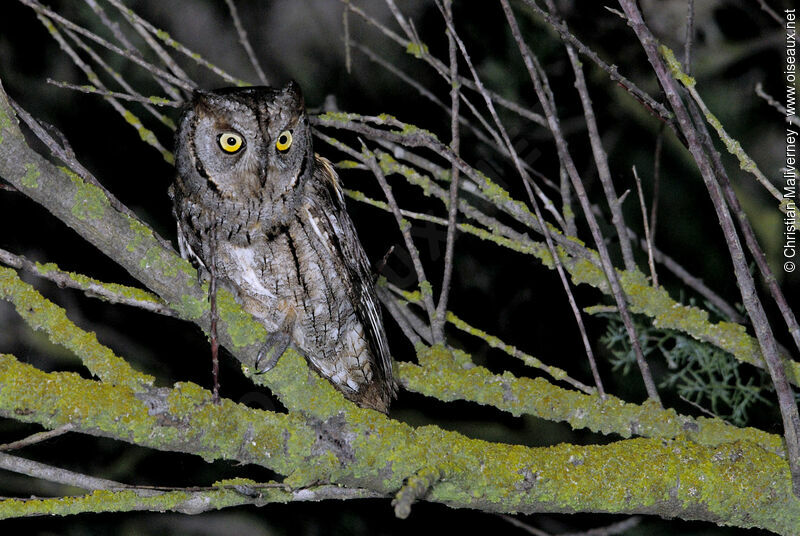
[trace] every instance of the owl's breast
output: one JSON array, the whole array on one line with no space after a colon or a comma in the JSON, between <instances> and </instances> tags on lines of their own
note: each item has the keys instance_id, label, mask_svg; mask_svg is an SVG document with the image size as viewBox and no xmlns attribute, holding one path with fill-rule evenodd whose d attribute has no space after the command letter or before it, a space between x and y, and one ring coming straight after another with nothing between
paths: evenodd
<instances>
[{"instance_id":1,"label":"owl's breast","mask_svg":"<svg viewBox=\"0 0 800 536\"><path fill-rule=\"evenodd\" d=\"M219 247L217 268L221 277L232 282L243 308L260 320L269 331L288 329L295 343L309 358L312 364L335 383L356 390L372 376L368 366L369 354L363 328L357 318L354 306L348 295L347 283L341 276L340 260L330 255L330 251L319 240L317 233L311 224L298 219L278 234L261 235L248 246L225 243Z\"/></svg>"}]
</instances>

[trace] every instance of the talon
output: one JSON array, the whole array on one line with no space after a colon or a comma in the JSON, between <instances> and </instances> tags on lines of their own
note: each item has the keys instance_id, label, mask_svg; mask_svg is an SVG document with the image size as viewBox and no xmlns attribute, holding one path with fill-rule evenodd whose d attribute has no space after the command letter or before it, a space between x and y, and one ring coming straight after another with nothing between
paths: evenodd
<instances>
[{"instance_id":1,"label":"talon","mask_svg":"<svg viewBox=\"0 0 800 536\"><path fill-rule=\"evenodd\" d=\"M281 331L269 336L264 346L260 349L255 361L255 366L257 373L265 373L272 369L277 363L280 357L286 350L291 343L291 338L288 333Z\"/></svg>"}]
</instances>

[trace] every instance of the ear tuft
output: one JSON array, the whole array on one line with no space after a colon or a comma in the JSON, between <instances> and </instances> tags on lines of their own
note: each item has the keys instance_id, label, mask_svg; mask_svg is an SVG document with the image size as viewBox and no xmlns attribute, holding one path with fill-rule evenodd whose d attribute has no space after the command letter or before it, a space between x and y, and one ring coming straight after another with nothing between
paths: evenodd
<instances>
[{"instance_id":1,"label":"ear tuft","mask_svg":"<svg viewBox=\"0 0 800 536\"><path fill-rule=\"evenodd\" d=\"M288 95L290 95L300 109L304 108L304 100L303 96L302 91L299 84L294 80L290 80L287 84L283 89L283 92Z\"/></svg>"}]
</instances>

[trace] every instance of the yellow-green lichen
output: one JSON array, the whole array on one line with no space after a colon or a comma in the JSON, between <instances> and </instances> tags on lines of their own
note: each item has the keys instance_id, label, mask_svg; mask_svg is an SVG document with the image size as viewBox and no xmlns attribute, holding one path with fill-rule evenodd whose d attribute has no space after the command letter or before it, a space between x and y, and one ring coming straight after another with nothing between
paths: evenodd
<instances>
[{"instance_id":1,"label":"yellow-green lichen","mask_svg":"<svg viewBox=\"0 0 800 536\"><path fill-rule=\"evenodd\" d=\"M409 183L419 186L423 191L423 193L426 197L431 195L431 179L428 177L419 173L414 169L408 166L403 165L396 161L393 157L382 151L378 153L378 162L383 172L387 174L397 173L405 177Z\"/></svg>"},{"instance_id":2,"label":"yellow-green lichen","mask_svg":"<svg viewBox=\"0 0 800 536\"><path fill-rule=\"evenodd\" d=\"M4 142L3 131L8 130L12 130L15 125L15 121L13 121L10 115L6 111L7 102L4 98L2 102L3 106L0 106L0 144Z\"/></svg>"},{"instance_id":3,"label":"yellow-green lichen","mask_svg":"<svg viewBox=\"0 0 800 536\"><path fill-rule=\"evenodd\" d=\"M220 318L225 322L228 333L234 346L239 347L249 346L264 340L267 335L265 328L259 323L253 319L252 315L242 310L231 293L224 289L218 289L217 296L217 306Z\"/></svg>"},{"instance_id":4,"label":"yellow-green lichen","mask_svg":"<svg viewBox=\"0 0 800 536\"><path fill-rule=\"evenodd\" d=\"M179 268L177 265L178 258L170 255L160 247L156 246L152 246L145 252L140 261L140 267L144 270L154 270L167 278L173 278L177 276L179 272Z\"/></svg>"},{"instance_id":5,"label":"yellow-green lichen","mask_svg":"<svg viewBox=\"0 0 800 536\"><path fill-rule=\"evenodd\" d=\"M133 253L142 243L150 241L154 236L152 230L144 224L135 218L125 215L128 218L130 230L134 233L133 240L126 245L126 250Z\"/></svg>"},{"instance_id":6,"label":"yellow-green lichen","mask_svg":"<svg viewBox=\"0 0 800 536\"><path fill-rule=\"evenodd\" d=\"M0 267L0 298L12 303L17 311L32 329L45 331L52 342L71 350L82 360L91 373L113 384L130 386L136 388L153 384L154 378L134 370L121 358L117 356L107 347L99 343L94 333L84 331L68 319L65 311L42 296L31 286L20 280L13 269Z\"/></svg>"},{"instance_id":7,"label":"yellow-green lichen","mask_svg":"<svg viewBox=\"0 0 800 536\"><path fill-rule=\"evenodd\" d=\"M290 412L287 416L256 410L226 401L210 404L208 392L188 384L180 384L167 395L168 411L154 415L127 390L93 382L68 373L43 373L8 356L0 356L0 412L14 412L22 420L56 426L68 419L79 429L100 430L113 437L124 437L140 445L191 451L208 459L219 457L264 465L283 474L293 474L288 483L307 484L311 479L386 492L397 490L405 479L416 475L441 475L445 480L428 479L433 484L425 499L460 506L506 511L551 509L555 511L658 512L664 515L760 527L789 535L800 519L800 501L793 497L786 461L746 440L710 448L678 436L674 439L637 439L587 446L564 444L540 449L475 440L434 426L414 428L371 411L342 406L340 393L315 376L304 382L309 371L301 356L291 350L276 367L279 382L291 383L293 403L299 403L304 393L328 390L341 400L332 414ZM446 349L431 349L432 361L446 361Z\"/></svg>"},{"instance_id":8,"label":"yellow-green lichen","mask_svg":"<svg viewBox=\"0 0 800 536\"><path fill-rule=\"evenodd\" d=\"M145 406L136 400L134 391L127 387L110 383L87 380L74 373L47 373L17 361L13 356L0 355L0 381L4 387L0 395L0 412L13 415L18 420L25 422L37 422L48 428L54 428L69 423L79 424L89 419L93 430L136 442L152 437L157 417L149 415Z\"/></svg>"},{"instance_id":9,"label":"yellow-green lichen","mask_svg":"<svg viewBox=\"0 0 800 536\"><path fill-rule=\"evenodd\" d=\"M98 186L88 183L69 168L62 166L58 168L69 177L75 189L73 200L72 213L78 219L84 221L92 219L101 219L110 203L106 195Z\"/></svg>"},{"instance_id":10,"label":"yellow-green lichen","mask_svg":"<svg viewBox=\"0 0 800 536\"><path fill-rule=\"evenodd\" d=\"M666 62L673 77L681 82L685 86L688 88L693 88L697 81L692 77L684 73L679 62L675 56L674 52L668 47L664 45L659 45L659 51Z\"/></svg>"},{"instance_id":11,"label":"yellow-green lichen","mask_svg":"<svg viewBox=\"0 0 800 536\"><path fill-rule=\"evenodd\" d=\"M697 420L678 415L674 410L664 409L654 403L630 404L610 395L603 398L557 387L543 378L518 378L507 372L497 376L481 366L464 367L456 363L446 349L431 347L419 351L418 358L421 366L402 362L397 363L396 374L406 388L444 401L467 400L494 407L515 415L527 414L558 422L565 422L576 429L586 428L594 432L628 437L639 435L654 438L673 438L685 433L694 441L703 445L714 446L734 440L746 440L751 441L776 454L782 453L781 437L751 428L737 428L718 419Z\"/></svg>"},{"instance_id":12,"label":"yellow-green lichen","mask_svg":"<svg viewBox=\"0 0 800 536\"><path fill-rule=\"evenodd\" d=\"M24 167L26 171L21 180L22 185L28 188L39 188L38 178L41 174L36 164L32 163L25 163Z\"/></svg>"},{"instance_id":13,"label":"yellow-green lichen","mask_svg":"<svg viewBox=\"0 0 800 536\"><path fill-rule=\"evenodd\" d=\"M210 308L206 298L199 299L193 296L185 294L181 294L181 305L177 308L182 318L193 320L199 319Z\"/></svg>"},{"instance_id":14,"label":"yellow-green lichen","mask_svg":"<svg viewBox=\"0 0 800 536\"><path fill-rule=\"evenodd\" d=\"M549 374L553 379L560 380L569 380L575 382L568 375L566 371L557 367L547 365L538 359L526 353L511 345L506 344L500 339L468 324L451 312L448 311L446 316L448 322L458 329L470 334L483 340L490 346L501 350L512 356L516 357L523 361L526 365L543 371ZM584 387L592 394L595 390Z\"/></svg>"},{"instance_id":15,"label":"yellow-green lichen","mask_svg":"<svg viewBox=\"0 0 800 536\"><path fill-rule=\"evenodd\" d=\"M433 290L432 286L430 282L426 280L419 282L419 284L420 290L423 297L428 296L429 297L433 295Z\"/></svg>"},{"instance_id":16,"label":"yellow-green lichen","mask_svg":"<svg viewBox=\"0 0 800 536\"><path fill-rule=\"evenodd\" d=\"M406 48L406 53L412 55L416 58L420 58L424 55L428 55L429 53L428 47L425 43L409 42Z\"/></svg>"},{"instance_id":17,"label":"yellow-green lichen","mask_svg":"<svg viewBox=\"0 0 800 536\"><path fill-rule=\"evenodd\" d=\"M319 115L318 119L325 122L344 123L348 122L352 120L360 118L361 116L357 114L342 112L327 111Z\"/></svg>"},{"instance_id":18,"label":"yellow-green lichen","mask_svg":"<svg viewBox=\"0 0 800 536\"><path fill-rule=\"evenodd\" d=\"M339 169L353 169L361 167L362 163L351 160L342 160L336 163L336 167Z\"/></svg>"},{"instance_id":19,"label":"yellow-green lichen","mask_svg":"<svg viewBox=\"0 0 800 536\"><path fill-rule=\"evenodd\" d=\"M141 140L157 149L162 155L165 161L170 164L174 164L174 155L169 151L163 148L154 133L149 129L144 126L137 116L128 110L125 110L123 114L125 121L135 128Z\"/></svg>"},{"instance_id":20,"label":"yellow-green lichen","mask_svg":"<svg viewBox=\"0 0 800 536\"><path fill-rule=\"evenodd\" d=\"M75 272L65 272L59 269L57 265L53 263L46 263L42 264L37 262L35 265L40 274L45 276L53 271L67 276L75 282L79 288L90 291L94 291L97 287L101 287L109 293L109 294L142 302L148 302L162 304L162 300L153 294L145 290L139 288L113 283L104 282Z\"/></svg>"}]
</instances>

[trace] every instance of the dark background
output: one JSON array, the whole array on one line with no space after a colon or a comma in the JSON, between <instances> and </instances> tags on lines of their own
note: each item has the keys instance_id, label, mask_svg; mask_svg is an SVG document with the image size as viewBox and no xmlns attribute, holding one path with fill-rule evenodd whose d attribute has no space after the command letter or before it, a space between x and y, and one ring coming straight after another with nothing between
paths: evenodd
<instances>
[{"instance_id":1,"label":"dark background","mask_svg":"<svg viewBox=\"0 0 800 536\"><path fill-rule=\"evenodd\" d=\"M166 190L174 172L101 98L47 85L47 77L79 84L87 83L27 7L7 0L0 11L0 76L6 91L33 115L63 131L79 158L118 198L165 237L174 241L175 231ZM368 114L388 113L449 139L449 121L443 111L353 49L351 74L344 69L341 3L330 0L237 1L248 34L271 83L278 86L293 78L302 84L309 109L320 109L327 98L342 110ZM756 81L778 100L783 100L783 30L752 1L696 1L698 36L692 66L705 102L779 188L784 145L782 117L753 93ZM418 503L407 521L394 519L388 500L241 508L194 517L155 514L93 515L0 522L0 532L42 534L401 534L410 532L503 530L510 534L524 533L494 515ZM556 274L533 261L467 235L458 239L451 310L467 321L590 384L580 339ZM193 325L119 306L112 306L45 282L34 281L46 296L66 308L71 319L167 386L174 381L193 381L210 388L208 343ZM724 242L705 188L687 151L665 130L656 244L733 304L740 301ZM258 479L272 478L268 471L153 451L107 440L68 435L24 451L22 455L103 477L151 485L207 485L219 479L240 475ZM630 167L637 165L649 201L652 195L653 155L661 124L586 59L586 74L617 191L634 190L625 205L627 223L641 234L641 220ZM103 280L135 284L128 274L23 195L0 190L0 248ZM416 424L435 423L479 438L533 445L602 442L613 440L530 417L516 418L467 403L445 404L402 391L391 416ZM541 112L498 2L455 2L455 22L486 85L502 95ZM126 1L152 23L234 75L256 82L222 1ZM547 70L573 156L594 201L602 199L568 59L561 43L537 19L518 8L518 19L527 41ZM638 42L623 21L596 1L581 0L560 5L575 34L657 99L664 101ZM772 198L725 153L724 161L778 278L784 277L780 250L783 228ZM28 329L6 303L0 303L0 349L46 370L82 370L76 358ZM351 38L370 47L449 103L448 85L426 66L351 14ZM502 117L523 159L557 182L557 160L550 136L540 127L503 111ZM348 205L370 258L376 263L391 246L403 243L391 216L351 201ZM681 58L685 1L643 1L649 24ZM526 198L518 178L508 164L464 133L462 155L520 199ZM399 2L434 55L447 58L442 17L431 1ZM222 395L259 407L275 408L275 400L244 382L233 359L222 357ZM519 518L554 534L605 525L621 518L605 515L540 515ZM471 352L479 363L497 371L532 374L510 358L454 330L450 342ZM433 282L440 281L445 231L417 223L413 231ZM704 524L646 519L628 534L722 534L745 533ZM635 403L645 399L640 377L612 371L599 343L601 373L609 391ZM54 494L64 491L24 477L4 472L3 495ZM393 178L400 206L444 216L444 208ZM105 35L83 2L50 2L62 14ZM409 290L415 282L400 250L391 257L383 275ZM103 57L138 87L160 94L149 78L130 63L107 54ZM345 186L382 198L373 178L364 171L341 172ZM780 421L774 406L765 404L754 410L752 424L778 434ZM413 360L413 352L392 320L386 322L396 360ZM180 58L181 65L204 88L226 85L211 73ZM0 443L22 437L38 428L2 420ZM696 297L662 269L661 282L684 303ZM131 105L166 147L171 147L171 132ZM363 2L365 9L401 34L381 2ZM575 289L581 307L604 302L604 297L589 288ZM665 400L681 413L698 414L697 409L664 392ZM800 277L781 281L791 305L800 288ZM602 319L588 319L589 334L595 342L607 327ZM319 140L316 151L335 161L343 157ZM779 339L788 344L782 320L770 310ZM658 382L665 366L656 356L652 363ZM769 1L777 12L790 5ZM646 270L646 257L637 251L641 268ZM582 238L591 236L579 225Z\"/></svg>"}]
</instances>

